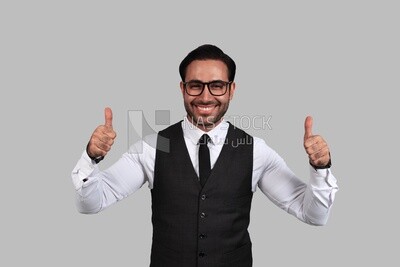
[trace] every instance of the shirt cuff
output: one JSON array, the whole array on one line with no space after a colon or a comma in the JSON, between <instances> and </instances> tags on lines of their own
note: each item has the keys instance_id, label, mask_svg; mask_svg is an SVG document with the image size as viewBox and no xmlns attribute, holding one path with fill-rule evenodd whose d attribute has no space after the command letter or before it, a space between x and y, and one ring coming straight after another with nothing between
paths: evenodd
<instances>
[{"instance_id":1,"label":"shirt cuff","mask_svg":"<svg viewBox=\"0 0 400 267\"><path fill-rule=\"evenodd\" d=\"M332 174L330 169L317 169L317 170L310 166L310 187L313 195L328 209L330 208L334 201L336 192L338 191L338 187L336 178Z\"/></svg>"},{"instance_id":2,"label":"shirt cuff","mask_svg":"<svg viewBox=\"0 0 400 267\"><path fill-rule=\"evenodd\" d=\"M72 172L72 181L75 188L77 190L82 189L83 185L88 178L94 171L98 169L97 165L88 155L85 149L81 157L77 163L75 167Z\"/></svg>"},{"instance_id":3,"label":"shirt cuff","mask_svg":"<svg viewBox=\"0 0 400 267\"><path fill-rule=\"evenodd\" d=\"M311 166L310 167L310 184L314 187L312 188L321 189L326 189L327 187L332 188L338 188L336 179L333 175L330 168L324 169L316 169Z\"/></svg>"}]
</instances>

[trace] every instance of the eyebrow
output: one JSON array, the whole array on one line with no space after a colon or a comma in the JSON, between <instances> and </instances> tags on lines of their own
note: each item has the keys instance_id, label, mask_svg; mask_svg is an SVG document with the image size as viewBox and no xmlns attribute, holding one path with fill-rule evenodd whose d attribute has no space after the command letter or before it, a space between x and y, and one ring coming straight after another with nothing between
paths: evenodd
<instances>
[{"instance_id":1,"label":"eyebrow","mask_svg":"<svg viewBox=\"0 0 400 267\"><path fill-rule=\"evenodd\" d=\"M205 83L220 82L226 82L222 80L213 80L206 82L204 82L200 80L194 79L195 80L190 80L186 82L194 82Z\"/></svg>"}]
</instances>

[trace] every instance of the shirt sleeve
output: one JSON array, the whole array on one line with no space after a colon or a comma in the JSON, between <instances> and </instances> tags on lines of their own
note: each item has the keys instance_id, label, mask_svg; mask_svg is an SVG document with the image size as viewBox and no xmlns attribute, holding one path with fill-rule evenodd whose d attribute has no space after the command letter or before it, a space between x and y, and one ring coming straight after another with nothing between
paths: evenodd
<instances>
[{"instance_id":1,"label":"shirt sleeve","mask_svg":"<svg viewBox=\"0 0 400 267\"><path fill-rule=\"evenodd\" d=\"M310 177L308 183L305 183L292 172L282 158L261 139L255 139L254 154L254 161L253 184L257 184L261 191L276 205L287 212L295 216L303 222L313 225L322 225L326 224L334 200L335 194L338 190L337 180L333 175L330 169L320 169L316 170L310 166Z\"/></svg>"},{"instance_id":2,"label":"shirt sleeve","mask_svg":"<svg viewBox=\"0 0 400 267\"><path fill-rule=\"evenodd\" d=\"M76 191L76 205L79 212L88 214L97 213L114 203L124 198L138 190L147 180L147 176L142 165L145 165L145 156L143 152L139 153L131 148L129 151L122 155L122 157L108 169L101 171L96 163L90 159L85 150L72 172L72 181Z\"/></svg>"}]
</instances>

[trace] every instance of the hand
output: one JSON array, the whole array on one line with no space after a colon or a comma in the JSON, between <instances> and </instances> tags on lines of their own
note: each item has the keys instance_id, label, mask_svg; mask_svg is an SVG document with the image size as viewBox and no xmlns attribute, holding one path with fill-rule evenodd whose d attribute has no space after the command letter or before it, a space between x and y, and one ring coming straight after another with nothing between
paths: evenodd
<instances>
[{"instance_id":1,"label":"hand","mask_svg":"<svg viewBox=\"0 0 400 267\"><path fill-rule=\"evenodd\" d=\"M105 117L105 124L97 127L93 133L90 139L89 143L87 147L87 151L88 155L92 158L97 158L102 156L104 157L110 150L113 144L116 137L116 134L113 129L112 125L112 121L113 117L111 109L107 107L104 111Z\"/></svg>"},{"instance_id":2,"label":"hand","mask_svg":"<svg viewBox=\"0 0 400 267\"><path fill-rule=\"evenodd\" d=\"M313 120L311 116L306 116L305 122L304 147L309 157L311 164L318 167L322 167L327 166L330 160L330 151L328 146L324 139L321 136L312 134L312 130Z\"/></svg>"}]
</instances>

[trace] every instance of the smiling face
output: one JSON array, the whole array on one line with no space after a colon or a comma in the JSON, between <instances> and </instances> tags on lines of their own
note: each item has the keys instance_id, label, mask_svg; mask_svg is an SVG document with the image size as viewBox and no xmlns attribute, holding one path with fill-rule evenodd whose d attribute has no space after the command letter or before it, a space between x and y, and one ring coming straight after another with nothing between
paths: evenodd
<instances>
[{"instance_id":1,"label":"smiling face","mask_svg":"<svg viewBox=\"0 0 400 267\"><path fill-rule=\"evenodd\" d=\"M213 96L206 85L201 95L197 96L191 96L186 93L183 81L180 85L184 100L184 104L187 114L188 119L196 126L204 131L208 131L210 130L220 123L229 106L229 103L233 96L235 89L235 83L232 82L226 93L221 96ZM193 60L188 66L186 71L185 82L192 81L196 81L207 82L220 80L221 81L228 81L228 70L226 65L222 61L216 60Z\"/></svg>"}]
</instances>

